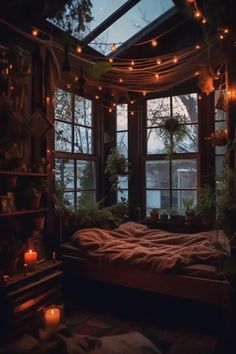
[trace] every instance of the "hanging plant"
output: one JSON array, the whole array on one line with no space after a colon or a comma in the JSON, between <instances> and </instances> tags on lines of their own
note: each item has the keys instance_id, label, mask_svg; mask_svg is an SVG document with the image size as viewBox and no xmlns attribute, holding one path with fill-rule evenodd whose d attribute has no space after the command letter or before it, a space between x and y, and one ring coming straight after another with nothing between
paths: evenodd
<instances>
[{"instance_id":1,"label":"hanging plant","mask_svg":"<svg viewBox=\"0 0 236 354\"><path fill-rule=\"evenodd\" d=\"M164 141L165 147L168 154L170 157L175 151L177 146L185 137L188 131L188 127L186 125L186 121L187 123L185 116L183 116L179 114L175 114L170 117L169 116L164 118L162 125L160 127L160 134Z\"/></svg>"},{"instance_id":2,"label":"hanging plant","mask_svg":"<svg viewBox=\"0 0 236 354\"><path fill-rule=\"evenodd\" d=\"M118 185L118 177L122 175L128 175L128 179L130 177L131 173L130 167L129 169L130 164L123 154L122 154L115 148L113 148L108 156L106 163L105 173L108 175L109 182L111 183L111 189L112 191L116 191L120 190L119 186Z\"/></svg>"},{"instance_id":3,"label":"hanging plant","mask_svg":"<svg viewBox=\"0 0 236 354\"><path fill-rule=\"evenodd\" d=\"M213 147L216 146L223 146L227 145L228 139L228 133L227 129L220 129L210 134L210 136L205 138L205 140L210 141Z\"/></svg>"}]
</instances>

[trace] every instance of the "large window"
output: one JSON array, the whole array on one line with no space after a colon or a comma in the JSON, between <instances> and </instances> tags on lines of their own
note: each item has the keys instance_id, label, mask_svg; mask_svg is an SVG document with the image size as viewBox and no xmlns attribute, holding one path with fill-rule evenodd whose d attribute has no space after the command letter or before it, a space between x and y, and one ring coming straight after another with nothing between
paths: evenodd
<instances>
[{"instance_id":1,"label":"large window","mask_svg":"<svg viewBox=\"0 0 236 354\"><path fill-rule=\"evenodd\" d=\"M127 104L119 104L121 105L117 105L116 116L116 146L118 151L126 157L124 158L128 158L128 108ZM125 176L119 176L118 179L118 185L117 200L120 201L125 200L123 199L128 200L128 175L123 175Z\"/></svg>"},{"instance_id":2,"label":"large window","mask_svg":"<svg viewBox=\"0 0 236 354\"><path fill-rule=\"evenodd\" d=\"M183 200L192 198L196 199L197 195L198 159L198 121L197 94L188 94L179 96L160 98L147 101L147 123L146 127L147 149L146 172L146 213L148 216L152 208L169 209L173 209L179 212L184 212ZM177 142L174 152L170 155L167 146L166 141L162 133L163 122L167 119L177 115L183 118L181 123L184 127L186 132L182 140Z\"/></svg>"},{"instance_id":3,"label":"large window","mask_svg":"<svg viewBox=\"0 0 236 354\"><path fill-rule=\"evenodd\" d=\"M91 101L78 96L69 92L57 89L55 93L55 159L56 181L57 186L63 190L64 196L72 207L75 208L91 200L95 199L96 186L95 169L95 158L93 146L93 128L92 105Z\"/></svg>"}]
</instances>

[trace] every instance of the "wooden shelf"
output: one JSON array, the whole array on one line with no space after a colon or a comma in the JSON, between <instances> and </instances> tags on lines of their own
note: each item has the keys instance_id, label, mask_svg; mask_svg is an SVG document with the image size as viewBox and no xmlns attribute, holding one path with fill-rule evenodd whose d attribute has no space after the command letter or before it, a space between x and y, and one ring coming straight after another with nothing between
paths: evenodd
<instances>
[{"instance_id":1,"label":"wooden shelf","mask_svg":"<svg viewBox=\"0 0 236 354\"><path fill-rule=\"evenodd\" d=\"M28 176L43 177L47 177L50 175L45 173L28 172L9 171L0 170L0 175L11 175L24 176Z\"/></svg>"},{"instance_id":2,"label":"wooden shelf","mask_svg":"<svg viewBox=\"0 0 236 354\"><path fill-rule=\"evenodd\" d=\"M0 217L4 217L17 216L23 215L32 214L43 212L48 212L49 210L49 208L38 208L40 209L28 210L18 210L13 212L1 213L0 212Z\"/></svg>"}]
</instances>

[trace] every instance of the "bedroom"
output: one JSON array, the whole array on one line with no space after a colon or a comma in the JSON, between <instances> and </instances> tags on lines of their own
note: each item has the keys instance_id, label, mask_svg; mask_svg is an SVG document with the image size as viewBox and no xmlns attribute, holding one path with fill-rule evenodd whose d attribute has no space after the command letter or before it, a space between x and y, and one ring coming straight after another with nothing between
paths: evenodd
<instances>
[{"instance_id":1,"label":"bedroom","mask_svg":"<svg viewBox=\"0 0 236 354\"><path fill-rule=\"evenodd\" d=\"M69 309L78 310L76 296L89 303L90 294L100 294L100 299L89 304L98 308L108 302L111 310L119 307L119 299L132 298L131 302L123 301L127 311L139 300L147 305L145 314L154 312L155 301L167 308L179 298L172 311L179 306L183 313L193 310L193 318L209 310L210 323L205 325L207 332L215 324L217 343L228 346L233 335L235 253L234 249L236 192L235 185L235 52L234 5L232 1L155 1L151 0L83 1L21 1L12 0L1 5L1 48L0 185L0 237L2 307L7 311L1 322L3 337L16 339L18 335L28 333L31 322L36 331L45 327L46 311L52 308L61 313L64 305L65 322L68 318ZM166 321L170 326L183 318L179 313ZM89 228L89 235L80 230Z\"/></svg>"}]
</instances>

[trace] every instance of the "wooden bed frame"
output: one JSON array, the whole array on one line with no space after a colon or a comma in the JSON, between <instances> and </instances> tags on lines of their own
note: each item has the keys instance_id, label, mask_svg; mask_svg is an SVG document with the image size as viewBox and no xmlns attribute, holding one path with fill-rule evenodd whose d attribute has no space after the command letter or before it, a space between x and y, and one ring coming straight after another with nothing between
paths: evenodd
<instances>
[{"instance_id":1,"label":"wooden bed frame","mask_svg":"<svg viewBox=\"0 0 236 354\"><path fill-rule=\"evenodd\" d=\"M230 283L226 280L213 280L205 278L174 274L158 273L154 271L141 270L136 267L131 265L110 263L104 261L100 262L67 255L62 255L63 259L70 270L70 274L80 277L110 284L118 285L130 288L134 288L162 294L169 295L183 299L193 300L216 305L220 308L221 322L221 334L226 341L229 338L231 325L231 292Z\"/></svg>"}]
</instances>

